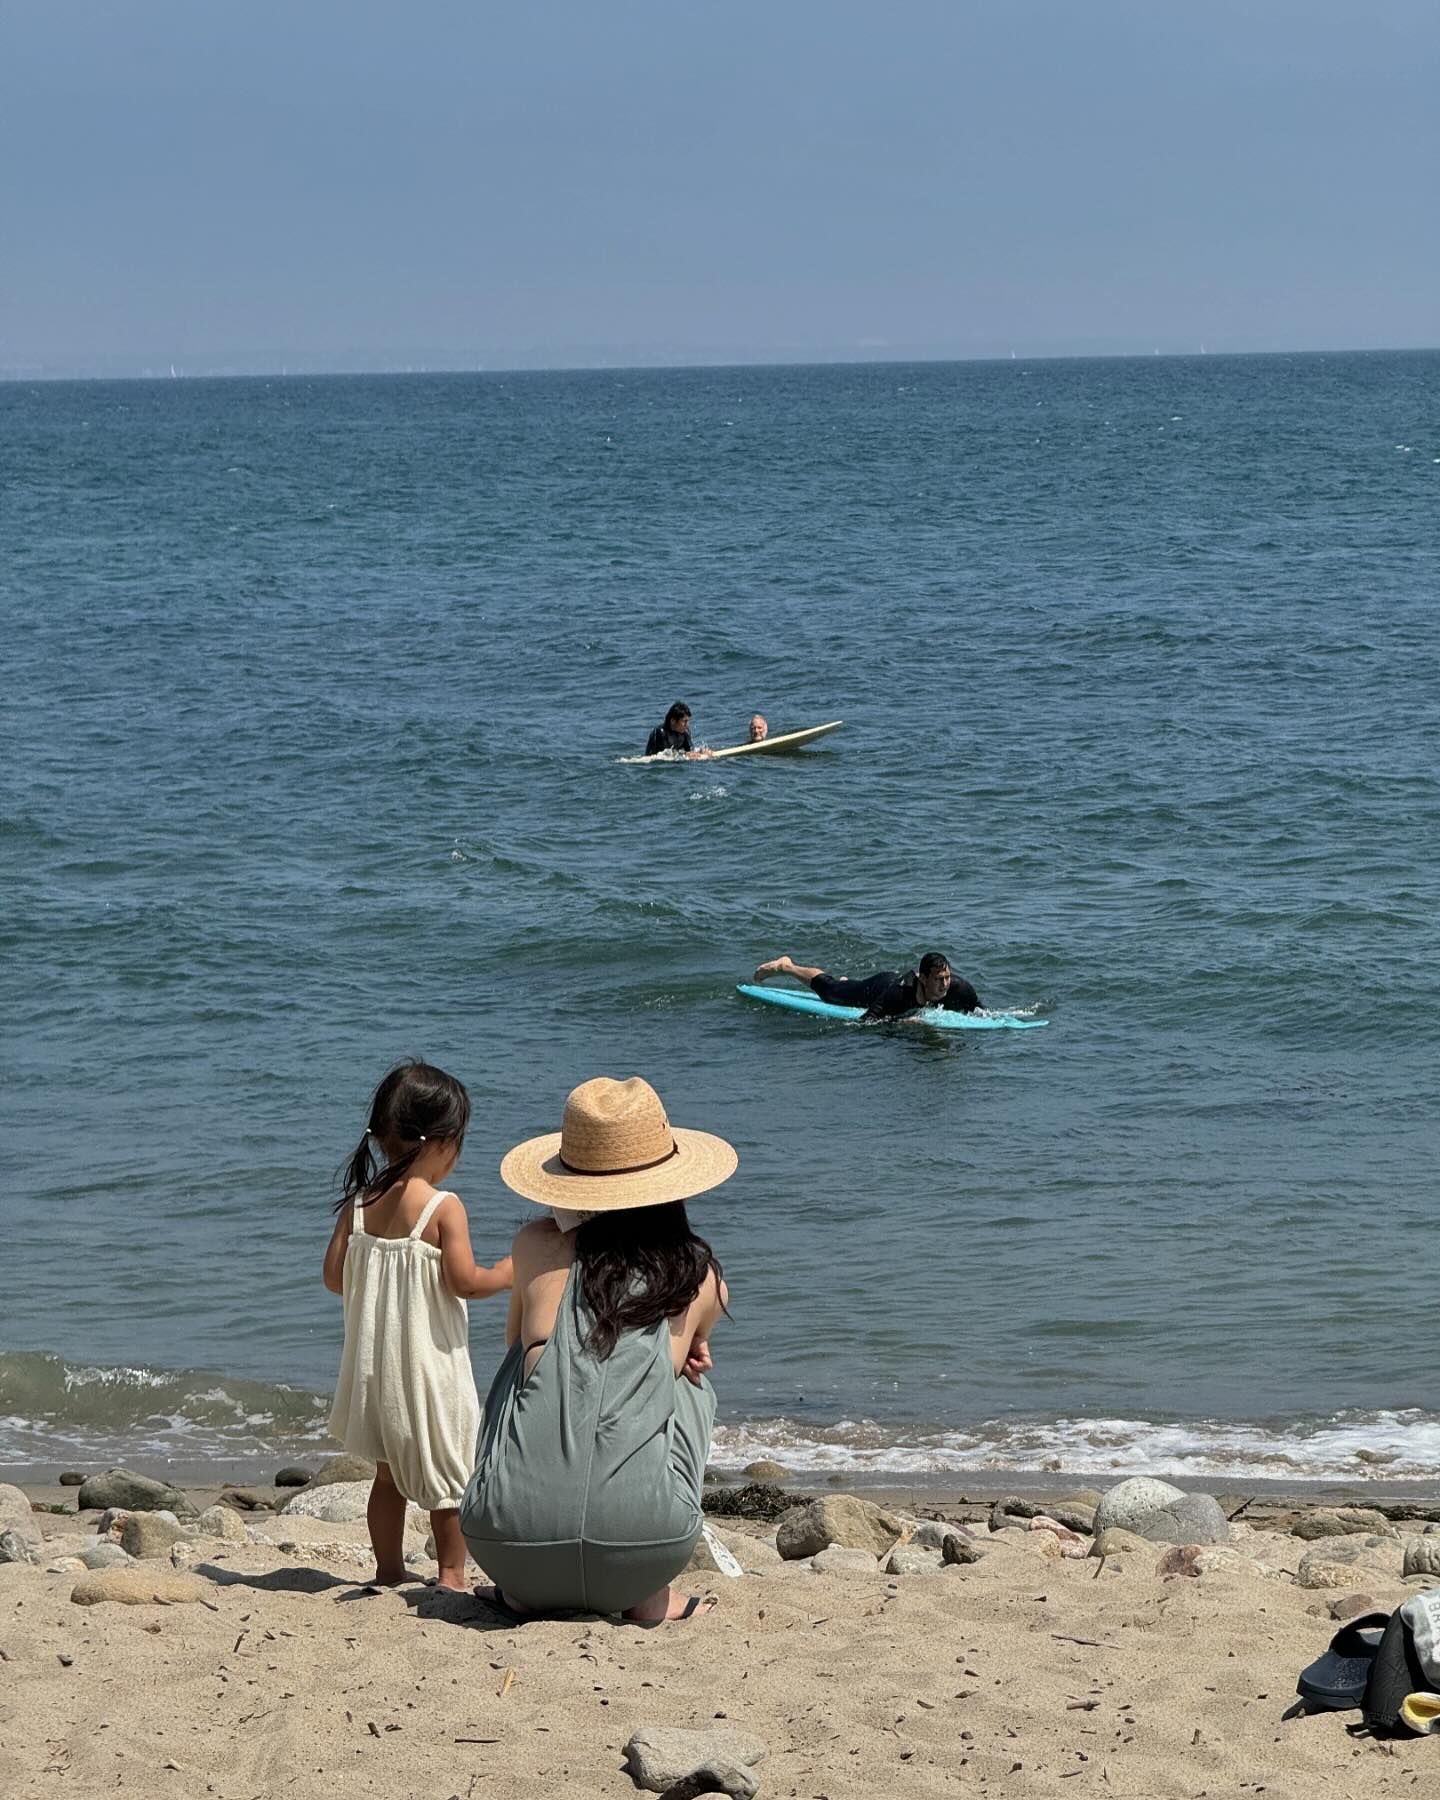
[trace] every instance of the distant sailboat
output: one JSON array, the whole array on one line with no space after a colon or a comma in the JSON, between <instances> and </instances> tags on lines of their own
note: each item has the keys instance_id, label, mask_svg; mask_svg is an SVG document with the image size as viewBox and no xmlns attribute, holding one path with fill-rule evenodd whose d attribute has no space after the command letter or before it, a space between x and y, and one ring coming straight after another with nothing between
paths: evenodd
<instances>
[{"instance_id":1,"label":"distant sailboat","mask_svg":"<svg viewBox=\"0 0 1440 1800\"><path fill-rule=\"evenodd\" d=\"M170 368L170 377L173 379L178 379L177 371L172 361Z\"/></svg>"}]
</instances>

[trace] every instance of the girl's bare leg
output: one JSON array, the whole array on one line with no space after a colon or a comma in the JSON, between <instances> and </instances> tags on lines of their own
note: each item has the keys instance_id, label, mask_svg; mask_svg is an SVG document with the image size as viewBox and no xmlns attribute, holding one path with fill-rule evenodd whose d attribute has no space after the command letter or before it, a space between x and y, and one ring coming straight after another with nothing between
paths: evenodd
<instances>
[{"instance_id":1,"label":"girl's bare leg","mask_svg":"<svg viewBox=\"0 0 1440 1800\"><path fill-rule=\"evenodd\" d=\"M439 1568L438 1586L460 1592L466 1591L465 1570L467 1550L459 1524L458 1509L430 1511L429 1515Z\"/></svg>"},{"instance_id":2,"label":"girl's bare leg","mask_svg":"<svg viewBox=\"0 0 1440 1800\"><path fill-rule=\"evenodd\" d=\"M396 1486L388 1465L382 1462L377 1467L367 1507L367 1524L376 1559L375 1583L386 1585L397 1585L410 1579L404 1561L403 1550L406 1501Z\"/></svg>"}]
</instances>

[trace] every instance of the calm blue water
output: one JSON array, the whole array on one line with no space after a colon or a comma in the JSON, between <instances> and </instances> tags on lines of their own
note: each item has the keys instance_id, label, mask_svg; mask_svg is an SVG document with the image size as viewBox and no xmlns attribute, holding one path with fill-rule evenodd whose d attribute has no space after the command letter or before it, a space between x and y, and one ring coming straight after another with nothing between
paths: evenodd
<instances>
[{"instance_id":1,"label":"calm blue water","mask_svg":"<svg viewBox=\"0 0 1440 1800\"><path fill-rule=\"evenodd\" d=\"M463 1076L477 1106L457 1185L488 1258L527 1213L495 1177L504 1148L557 1122L564 1092L593 1072L648 1075L677 1117L735 1141L740 1174L694 1210L731 1276L735 1319L716 1343L727 1453L770 1449L801 1465L1360 1469L1359 1448L1396 1474L1440 1459L1433 1376L1440 1011L1437 589L1440 579L1440 354L0 387L0 621L6 668L0 817L5 1178L0 1201L0 1457L262 1455L310 1431L339 1354L339 1309L318 1282L333 1171L356 1141L370 1087L394 1056L421 1052ZM974 1035L828 1025L747 1006L731 985L780 950L851 973L908 965L942 947L992 1005L1041 1007L1048 1030ZM757 706L777 731L841 717L846 728L803 759L623 767L677 695L708 743L736 742ZM482 1381L499 1355L502 1308L471 1311Z\"/></svg>"}]
</instances>

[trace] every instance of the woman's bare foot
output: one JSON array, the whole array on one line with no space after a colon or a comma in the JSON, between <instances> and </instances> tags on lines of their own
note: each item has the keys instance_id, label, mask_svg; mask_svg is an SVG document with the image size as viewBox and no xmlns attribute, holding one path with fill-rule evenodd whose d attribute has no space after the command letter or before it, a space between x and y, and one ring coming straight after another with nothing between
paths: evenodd
<instances>
[{"instance_id":1,"label":"woman's bare foot","mask_svg":"<svg viewBox=\"0 0 1440 1800\"><path fill-rule=\"evenodd\" d=\"M698 1596L681 1594L668 1586L625 1612L623 1616L630 1621L646 1624L687 1620L707 1614L715 1609L718 1603L716 1595Z\"/></svg>"}]
</instances>

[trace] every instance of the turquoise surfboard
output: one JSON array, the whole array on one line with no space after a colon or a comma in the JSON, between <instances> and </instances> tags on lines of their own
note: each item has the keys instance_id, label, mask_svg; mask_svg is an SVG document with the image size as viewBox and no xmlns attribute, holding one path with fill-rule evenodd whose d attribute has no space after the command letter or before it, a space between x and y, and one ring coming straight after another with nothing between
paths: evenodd
<instances>
[{"instance_id":1,"label":"turquoise surfboard","mask_svg":"<svg viewBox=\"0 0 1440 1800\"><path fill-rule=\"evenodd\" d=\"M895 1022L921 1025L948 1030L1032 1029L1046 1025L1048 1020L1020 1017L1012 1013L970 1014L933 1008L924 1008L903 1016ZM858 1021L865 1017L863 1009L826 1003L807 991L775 988L742 982L735 990L744 997L787 1010L835 1020Z\"/></svg>"}]
</instances>

